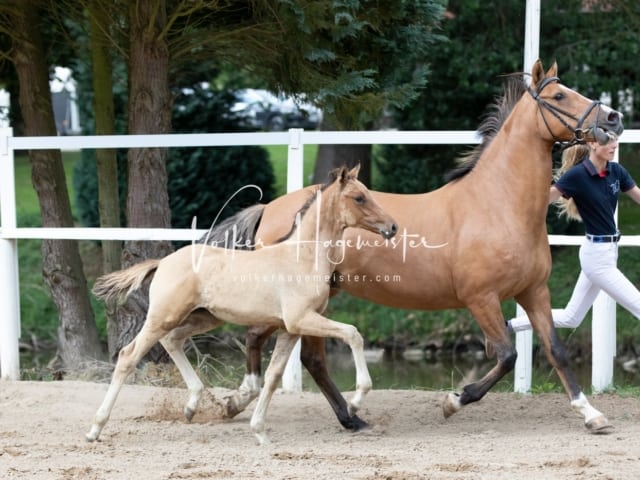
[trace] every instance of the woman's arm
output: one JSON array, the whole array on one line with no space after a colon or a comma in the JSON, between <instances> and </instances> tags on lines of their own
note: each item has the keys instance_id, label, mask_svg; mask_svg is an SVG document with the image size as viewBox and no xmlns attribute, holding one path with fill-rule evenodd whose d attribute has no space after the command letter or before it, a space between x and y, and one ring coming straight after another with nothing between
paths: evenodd
<instances>
[{"instance_id":1,"label":"woman's arm","mask_svg":"<svg viewBox=\"0 0 640 480\"><path fill-rule=\"evenodd\" d=\"M549 197L549 204L551 204L558 200L562 195L562 193L555 186L551 186L550 188ZM640 189L638 189L639 191L639 196L640 194ZM638 203L640 203L640 200L638 200ZM637 186L633 188L638 188Z\"/></svg>"},{"instance_id":2,"label":"woman's arm","mask_svg":"<svg viewBox=\"0 0 640 480\"><path fill-rule=\"evenodd\" d=\"M640 187L636 186L625 192L623 192L630 196L636 203L640 204Z\"/></svg>"}]
</instances>

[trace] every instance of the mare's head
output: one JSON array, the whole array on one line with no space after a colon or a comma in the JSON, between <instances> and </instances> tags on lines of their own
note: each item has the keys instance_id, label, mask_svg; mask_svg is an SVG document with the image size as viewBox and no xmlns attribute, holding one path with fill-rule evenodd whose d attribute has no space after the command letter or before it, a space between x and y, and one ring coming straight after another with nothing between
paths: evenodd
<instances>
[{"instance_id":1,"label":"mare's head","mask_svg":"<svg viewBox=\"0 0 640 480\"><path fill-rule=\"evenodd\" d=\"M357 179L360 166L359 165L350 170L344 166L335 170L331 174L331 182L323 191L323 196L335 195L335 201L327 202L333 206L333 212L323 210L323 214L333 216L322 221L339 221L341 227L361 228L381 235L386 239L392 238L397 233L397 226L393 218L385 212L373 198L366 186Z\"/></svg>"},{"instance_id":2,"label":"mare's head","mask_svg":"<svg viewBox=\"0 0 640 480\"><path fill-rule=\"evenodd\" d=\"M588 141L600 141L607 144L609 136L605 132L610 131L619 136L623 131L622 114L599 102L590 100L571 89L561 84L557 76L557 66L556 62L545 74L541 61L537 60L532 69L531 82L528 91L532 99L537 103L539 115L538 120L538 128L540 135L553 141L573 144Z\"/></svg>"},{"instance_id":3,"label":"mare's head","mask_svg":"<svg viewBox=\"0 0 640 480\"><path fill-rule=\"evenodd\" d=\"M510 75L504 89L504 95L496 100L492 106L493 112L484 119L478 129L482 142L462 158L457 167L446 175L446 181L452 181L463 177L473 169L486 149L491 144L510 116L514 113L514 122L519 126L527 126L528 135L540 137L550 143L549 155L553 142L560 142L567 146L588 141L609 142L607 132L612 132L619 136L623 131L622 114L596 101L590 100L559 82L556 63L545 73L542 64L539 59L533 66L531 76L531 84L527 86L521 74ZM516 106L525 101L534 102L535 110L525 108L516 112Z\"/></svg>"}]
</instances>

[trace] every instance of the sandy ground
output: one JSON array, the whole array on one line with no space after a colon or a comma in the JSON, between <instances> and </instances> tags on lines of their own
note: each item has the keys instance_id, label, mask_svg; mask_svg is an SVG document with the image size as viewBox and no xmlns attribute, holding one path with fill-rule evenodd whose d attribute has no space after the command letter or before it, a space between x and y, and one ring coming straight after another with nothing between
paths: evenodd
<instances>
[{"instance_id":1,"label":"sandy ground","mask_svg":"<svg viewBox=\"0 0 640 480\"><path fill-rule=\"evenodd\" d=\"M364 479L368 480L429 479L613 479L637 479L640 474L640 400L607 394L591 397L592 404L605 413L616 428L608 435L590 435L583 426L582 419L570 410L568 399L560 394L526 396L504 393L489 393L484 400L445 420L440 409L444 393L414 390L372 390L360 415L374 425L367 433L346 432L338 424L323 397L317 393L275 393L267 419L272 444L260 448L249 426L250 410L231 420L220 420L208 399L191 424L180 418L186 391L181 389L127 385L123 389L99 442L89 444L84 437L107 386L103 384L73 381L51 382L0 382L0 479L110 480L197 479ZM210 393L221 397L228 391L213 388Z\"/></svg>"}]
</instances>

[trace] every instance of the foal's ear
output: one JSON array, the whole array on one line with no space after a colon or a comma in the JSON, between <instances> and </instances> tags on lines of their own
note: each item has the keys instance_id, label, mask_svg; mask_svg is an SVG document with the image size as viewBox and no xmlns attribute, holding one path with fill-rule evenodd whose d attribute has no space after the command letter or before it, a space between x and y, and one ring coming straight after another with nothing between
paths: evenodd
<instances>
[{"instance_id":1,"label":"foal's ear","mask_svg":"<svg viewBox=\"0 0 640 480\"><path fill-rule=\"evenodd\" d=\"M361 164L359 163L349 171L349 174L352 178L357 179L358 177L359 172Z\"/></svg>"}]
</instances>

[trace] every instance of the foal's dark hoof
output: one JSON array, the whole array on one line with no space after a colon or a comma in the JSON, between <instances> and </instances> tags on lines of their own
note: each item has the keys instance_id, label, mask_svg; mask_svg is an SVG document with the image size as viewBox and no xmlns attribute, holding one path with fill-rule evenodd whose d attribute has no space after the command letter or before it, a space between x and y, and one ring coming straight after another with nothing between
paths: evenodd
<instances>
[{"instance_id":1,"label":"foal's dark hoof","mask_svg":"<svg viewBox=\"0 0 640 480\"><path fill-rule=\"evenodd\" d=\"M360 418L356 415L352 415L346 419L341 421L341 423L344 428L353 432L357 432L369 428L369 424Z\"/></svg>"}]
</instances>

